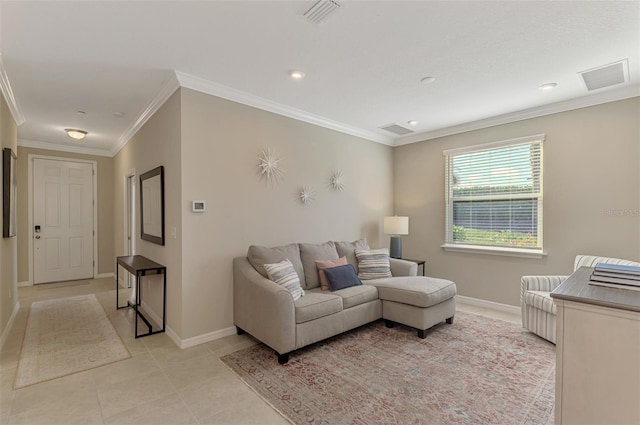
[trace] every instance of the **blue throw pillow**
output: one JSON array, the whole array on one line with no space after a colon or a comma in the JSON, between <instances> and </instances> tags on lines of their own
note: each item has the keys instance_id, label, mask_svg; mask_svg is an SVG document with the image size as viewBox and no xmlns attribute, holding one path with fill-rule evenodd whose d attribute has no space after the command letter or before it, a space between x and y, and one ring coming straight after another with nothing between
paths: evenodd
<instances>
[{"instance_id":1,"label":"blue throw pillow","mask_svg":"<svg viewBox=\"0 0 640 425\"><path fill-rule=\"evenodd\" d=\"M353 286L362 285L362 283L358 277L354 267L350 264L334 267L324 269L325 274L329 283L330 289L331 291L335 291Z\"/></svg>"}]
</instances>

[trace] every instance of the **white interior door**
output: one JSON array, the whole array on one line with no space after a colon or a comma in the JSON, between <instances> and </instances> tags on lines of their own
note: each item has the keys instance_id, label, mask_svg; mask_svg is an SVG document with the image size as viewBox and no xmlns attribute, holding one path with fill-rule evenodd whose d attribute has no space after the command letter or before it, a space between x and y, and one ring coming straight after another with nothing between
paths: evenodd
<instances>
[{"instance_id":1,"label":"white interior door","mask_svg":"<svg viewBox=\"0 0 640 425\"><path fill-rule=\"evenodd\" d=\"M33 238L34 284L40 283L93 278L94 247L93 240L94 218L93 167L90 163L34 158L33 169Z\"/></svg>"}]
</instances>

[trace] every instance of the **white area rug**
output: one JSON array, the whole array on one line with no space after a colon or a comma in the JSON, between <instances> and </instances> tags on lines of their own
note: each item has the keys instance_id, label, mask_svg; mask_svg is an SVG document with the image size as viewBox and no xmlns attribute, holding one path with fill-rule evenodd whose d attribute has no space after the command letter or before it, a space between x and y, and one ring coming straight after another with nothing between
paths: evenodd
<instances>
[{"instance_id":1,"label":"white area rug","mask_svg":"<svg viewBox=\"0 0 640 425\"><path fill-rule=\"evenodd\" d=\"M20 388L130 358L130 354L95 296L91 294L52 300L34 302L31 306L14 384L14 389Z\"/></svg>"}]
</instances>

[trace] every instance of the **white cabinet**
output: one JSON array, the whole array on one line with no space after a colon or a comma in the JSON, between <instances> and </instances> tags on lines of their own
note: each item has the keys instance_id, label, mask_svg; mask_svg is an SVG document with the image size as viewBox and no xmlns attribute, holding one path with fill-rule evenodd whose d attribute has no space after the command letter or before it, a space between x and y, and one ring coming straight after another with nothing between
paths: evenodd
<instances>
[{"instance_id":1,"label":"white cabinet","mask_svg":"<svg viewBox=\"0 0 640 425\"><path fill-rule=\"evenodd\" d=\"M556 404L555 423L564 425L577 424L640 424L640 291L599 287L588 284L591 268L581 268L551 294L557 306L556 387Z\"/></svg>"}]
</instances>

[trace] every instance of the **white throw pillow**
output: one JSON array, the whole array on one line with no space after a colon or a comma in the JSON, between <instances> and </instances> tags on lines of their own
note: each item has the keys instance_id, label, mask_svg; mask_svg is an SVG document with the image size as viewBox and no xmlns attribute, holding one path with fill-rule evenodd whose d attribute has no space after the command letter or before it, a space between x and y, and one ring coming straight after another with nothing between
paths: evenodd
<instances>
[{"instance_id":1,"label":"white throw pillow","mask_svg":"<svg viewBox=\"0 0 640 425\"><path fill-rule=\"evenodd\" d=\"M286 259L278 263L270 264L264 264L264 267L270 280L282 286L290 292L295 301L305 295L305 293L301 286L299 277L294 268L292 262Z\"/></svg>"},{"instance_id":2,"label":"white throw pillow","mask_svg":"<svg viewBox=\"0 0 640 425\"><path fill-rule=\"evenodd\" d=\"M390 269L389 253L388 249L384 248L383 249L371 250L366 250L356 249L355 254L358 261L358 277L362 280L367 280L392 277Z\"/></svg>"}]
</instances>

